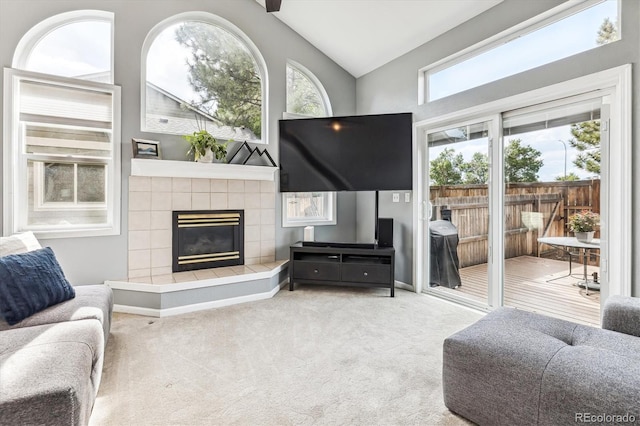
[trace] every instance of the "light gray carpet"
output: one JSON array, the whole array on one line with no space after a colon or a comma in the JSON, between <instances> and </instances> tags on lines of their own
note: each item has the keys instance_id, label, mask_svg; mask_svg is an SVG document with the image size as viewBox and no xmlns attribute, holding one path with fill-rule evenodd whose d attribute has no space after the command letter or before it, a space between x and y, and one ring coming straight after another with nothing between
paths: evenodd
<instances>
[{"instance_id":1,"label":"light gray carpet","mask_svg":"<svg viewBox=\"0 0 640 426\"><path fill-rule=\"evenodd\" d=\"M395 298L388 297L388 290L309 286L299 286L293 293L283 289L272 299L165 318L115 314L107 348L103 377L90 425L446 425L468 424L443 406L441 381L442 345L444 338L478 320L482 314L427 296L397 289Z\"/></svg>"}]
</instances>

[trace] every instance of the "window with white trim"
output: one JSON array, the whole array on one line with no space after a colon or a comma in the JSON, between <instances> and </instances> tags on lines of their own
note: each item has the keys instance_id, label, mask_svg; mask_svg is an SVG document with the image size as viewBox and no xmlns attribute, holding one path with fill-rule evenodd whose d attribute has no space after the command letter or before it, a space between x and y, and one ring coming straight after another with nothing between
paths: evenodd
<instances>
[{"instance_id":1,"label":"window with white trim","mask_svg":"<svg viewBox=\"0 0 640 426\"><path fill-rule=\"evenodd\" d=\"M286 69L286 91L287 111L283 116L288 119L331 116L331 108L327 94L321 83L311 72L301 65L292 61L288 61ZM282 227L290 227L332 225L337 224L337 205L335 192L315 192L311 193L282 193Z\"/></svg>"},{"instance_id":2,"label":"window with white trim","mask_svg":"<svg viewBox=\"0 0 640 426\"><path fill-rule=\"evenodd\" d=\"M231 23L215 15L202 12L189 12L174 16L157 25L148 35L143 47L142 86L142 130L151 132L182 135L205 129L218 139L260 143L265 142L265 114L263 102L266 97L266 66L257 48L243 32Z\"/></svg>"},{"instance_id":3,"label":"window with white trim","mask_svg":"<svg viewBox=\"0 0 640 426\"><path fill-rule=\"evenodd\" d=\"M510 29L441 61L422 69L419 80L420 85L419 103L429 102L489 83L543 65L619 40L621 36L619 14L619 0L590 0L578 4L570 2Z\"/></svg>"},{"instance_id":4,"label":"window with white trim","mask_svg":"<svg viewBox=\"0 0 640 426\"><path fill-rule=\"evenodd\" d=\"M79 10L60 14L49 18L32 27L18 44L13 61L13 68L66 77L70 77L113 84L113 13L94 10Z\"/></svg>"},{"instance_id":5,"label":"window with white trim","mask_svg":"<svg viewBox=\"0 0 640 426\"><path fill-rule=\"evenodd\" d=\"M35 26L20 42L13 61L14 66L30 70L4 69L4 193L3 232L9 234L31 230L44 238L112 235L120 233L120 88L100 81L112 81L111 42L112 15L96 11L76 11L52 17ZM56 56L58 62L67 66L42 68L48 54ZM94 32L95 25L103 29ZM88 64L99 64L92 68Z\"/></svg>"}]
</instances>

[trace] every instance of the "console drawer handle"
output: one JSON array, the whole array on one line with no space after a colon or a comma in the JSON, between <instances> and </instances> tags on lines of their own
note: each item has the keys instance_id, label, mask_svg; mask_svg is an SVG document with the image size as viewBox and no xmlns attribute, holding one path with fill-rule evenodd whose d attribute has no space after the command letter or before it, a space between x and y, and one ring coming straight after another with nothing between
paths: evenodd
<instances>
[{"instance_id":1,"label":"console drawer handle","mask_svg":"<svg viewBox=\"0 0 640 426\"><path fill-rule=\"evenodd\" d=\"M316 274L319 272L318 269L314 269L314 271L312 271Z\"/></svg>"},{"instance_id":2,"label":"console drawer handle","mask_svg":"<svg viewBox=\"0 0 640 426\"><path fill-rule=\"evenodd\" d=\"M368 274L367 272L364 272L364 275L365 277L369 275Z\"/></svg>"}]
</instances>

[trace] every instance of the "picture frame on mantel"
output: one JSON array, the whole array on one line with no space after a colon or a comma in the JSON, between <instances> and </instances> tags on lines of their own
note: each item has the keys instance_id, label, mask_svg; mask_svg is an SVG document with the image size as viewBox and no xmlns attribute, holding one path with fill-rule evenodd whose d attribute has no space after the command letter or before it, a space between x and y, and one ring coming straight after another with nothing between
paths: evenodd
<instances>
[{"instance_id":1,"label":"picture frame on mantel","mask_svg":"<svg viewBox=\"0 0 640 426\"><path fill-rule=\"evenodd\" d=\"M160 141L157 141L135 138L132 138L133 157L143 159L161 159Z\"/></svg>"}]
</instances>

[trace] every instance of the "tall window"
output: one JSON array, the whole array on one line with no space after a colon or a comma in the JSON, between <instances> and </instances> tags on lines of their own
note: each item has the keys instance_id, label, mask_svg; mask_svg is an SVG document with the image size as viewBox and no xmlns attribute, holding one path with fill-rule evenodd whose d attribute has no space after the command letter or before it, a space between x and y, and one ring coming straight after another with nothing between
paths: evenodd
<instances>
[{"instance_id":1,"label":"tall window","mask_svg":"<svg viewBox=\"0 0 640 426\"><path fill-rule=\"evenodd\" d=\"M112 15L94 11L77 11L53 17L35 26L20 42L13 61L14 66L29 70L5 69L4 95L9 101L4 120L5 138L4 151L7 167L5 175L4 234L31 230L46 238L77 236L112 235L120 233L120 131L120 87L104 83L113 81L111 22Z\"/></svg>"},{"instance_id":2,"label":"tall window","mask_svg":"<svg viewBox=\"0 0 640 426\"><path fill-rule=\"evenodd\" d=\"M261 142L263 133L263 109L265 68L262 59L254 45L242 32L230 23L214 15L203 13L186 13L169 18L152 30L143 47L144 74L142 127L145 131L174 134L189 134L205 128L215 137L227 140Z\"/></svg>"},{"instance_id":3,"label":"tall window","mask_svg":"<svg viewBox=\"0 0 640 426\"><path fill-rule=\"evenodd\" d=\"M331 115L331 108L326 92L317 78L309 71L301 65L290 61L287 65L286 71L287 87L286 95L287 107L285 118L322 117ZM336 225L336 192L313 192L311 193L282 193L283 202L282 227L288 227L319 225Z\"/></svg>"},{"instance_id":4,"label":"tall window","mask_svg":"<svg viewBox=\"0 0 640 426\"><path fill-rule=\"evenodd\" d=\"M564 10L551 16L540 16L529 22L509 30L495 37L445 60L425 68L421 79L426 101L432 101L547 64L619 39L621 34L619 24L618 14L619 4L618 0L602 0L598 2L590 1L573 8ZM560 8L572 6L570 2Z\"/></svg>"}]
</instances>

